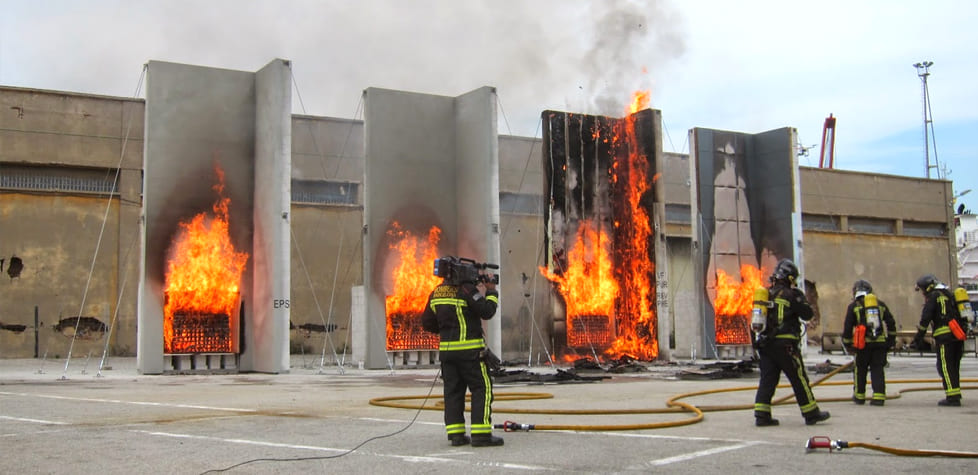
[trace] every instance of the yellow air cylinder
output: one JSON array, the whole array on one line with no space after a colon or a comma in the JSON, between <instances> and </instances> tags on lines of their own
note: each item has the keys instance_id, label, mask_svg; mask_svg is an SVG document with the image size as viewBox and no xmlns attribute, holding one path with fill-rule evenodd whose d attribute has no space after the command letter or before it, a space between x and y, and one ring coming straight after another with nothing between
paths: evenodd
<instances>
[{"instance_id":1,"label":"yellow air cylinder","mask_svg":"<svg viewBox=\"0 0 978 475\"><path fill-rule=\"evenodd\" d=\"M764 331L766 327L767 313L767 309L770 304L769 300L769 292L767 288L763 287L757 287L754 292L754 296L752 312L751 325L752 330L756 333L760 333Z\"/></svg>"}]
</instances>

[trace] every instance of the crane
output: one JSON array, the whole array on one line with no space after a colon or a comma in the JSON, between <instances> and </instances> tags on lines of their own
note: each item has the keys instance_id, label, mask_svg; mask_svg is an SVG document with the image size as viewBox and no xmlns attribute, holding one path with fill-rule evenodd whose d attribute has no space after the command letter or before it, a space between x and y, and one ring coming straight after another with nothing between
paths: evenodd
<instances>
[{"instance_id":1,"label":"crane","mask_svg":"<svg viewBox=\"0 0 978 475\"><path fill-rule=\"evenodd\" d=\"M823 130L819 164L819 168L834 168L835 136L835 132L836 118L830 113L829 117L824 120Z\"/></svg>"}]
</instances>

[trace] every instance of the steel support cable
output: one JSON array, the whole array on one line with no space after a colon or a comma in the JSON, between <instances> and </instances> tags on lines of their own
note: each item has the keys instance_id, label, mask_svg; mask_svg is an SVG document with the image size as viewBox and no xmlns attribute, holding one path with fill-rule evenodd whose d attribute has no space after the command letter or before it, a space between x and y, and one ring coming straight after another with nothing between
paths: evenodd
<instances>
[{"instance_id":1,"label":"steel support cable","mask_svg":"<svg viewBox=\"0 0 978 475\"><path fill-rule=\"evenodd\" d=\"M333 306L336 290L336 281L342 249L343 228L337 225L337 230L340 235L340 246L337 252L332 289L331 289L328 313L328 319L324 314L315 291L310 275L301 256L301 248L290 225L290 232L306 276L316 307L324 326L324 341L320 366L321 373L324 363L327 344L333 352L334 359L341 373L344 372L340 358L338 354L329 329L333 319ZM315 132L310 121L308 128L313 147L320 160L320 165L324 175L324 179L329 179L331 175L335 176L338 172L340 163L345 155L354 124L351 122L338 157L335 171L331 174L326 168L326 158L319 147ZM290 75L299 103L304 115L308 115L294 73L290 70ZM354 115L354 120L359 116L363 103L362 96L358 102Z\"/></svg>"},{"instance_id":2,"label":"steel support cable","mask_svg":"<svg viewBox=\"0 0 978 475\"><path fill-rule=\"evenodd\" d=\"M608 431L641 430L683 426L701 422L704 418L704 413L748 409L753 410L755 404L697 405L680 401L691 397L742 391L753 391L757 389L757 385L710 389L679 394L668 399L665 408L585 409L519 408L493 408L493 413L504 414L581 415L620 415L688 413L694 416L674 421L631 424L585 424L567 425L533 424L533 430L572 431ZM405 409L443 410L443 399L435 399L430 406L423 403L419 405L402 401L422 399L431 400L430 396L390 396L371 399L369 405ZM553 399L553 394L538 392L507 392L493 394L495 402L510 401ZM830 378L852 366L852 361L834 370L811 384L812 388L819 385L832 386L850 386L852 381L825 382ZM886 396L891 400L899 398L902 393L927 390L943 390L942 387L927 386L900 389L895 396ZM939 379L903 379L887 381L891 384L930 383L940 383ZM789 404L795 395L789 394L773 401L772 405ZM823 402L835 402L850 401L852 397L840 397L836 398L819 398ZM972 383L978 382L978 378L967 378L960 381ZM785 383L776 386L780 389L791 388L790 384ZM978 389L978 386L963 386L962 389Z\"/></svg>"},{"instance_id":3,"label":"steel support cable","mask_svg":"<svg viewBox=\"0 0 978 475\"><path fill-rule=\"evenodd\" d=\"M88 276L85 285L78 314L75 318L75 330L70 341L62 376L59 378L65 381L70 363L74 344L79 331L79 327L87 299L87 295L94 275L97 260L112 204L113 193L111 189L107 194L106 206L98 236ZM130 114L126 129L125 135L122 142L113 183L113 190L117 187L125 155L128 140L135 114ZM148 65L144 64L139 77L133 99L137 98L148 69Z\"/></svg>"}]
</instances>

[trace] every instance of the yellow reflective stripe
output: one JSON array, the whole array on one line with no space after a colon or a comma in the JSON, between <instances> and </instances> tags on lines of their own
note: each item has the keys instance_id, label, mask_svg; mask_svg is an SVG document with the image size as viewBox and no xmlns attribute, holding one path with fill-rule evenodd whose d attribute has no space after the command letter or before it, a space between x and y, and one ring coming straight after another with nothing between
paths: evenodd
<instances>
[{"instance_id":1,"label":"yellow reflective stripe","mask_svg":"<svg viewBox=\"0 0 978 475\"><path fill-rule=\"evenodd\" d=\"M498 298L499 297L495 295L491 295L485 298L487 299L485 300L490 301L496 303L498 306L499 301Z\"/></svg>"},{"instance_id":2,"label":"yellow reflective stripe","mask_svg":"<svg viewBox=\"0 0 978 475\"><path fill-rule=\"evenodd\" d=\"M464 299L448 298L435 298L431 300L431 306L438 305L454 305L467 306L467 305Z\"/></svg>"},{"instance_id":3,"label":"yellow reflective stripe","mask_svg":"<svg viewBox=\"0 0 978 475\"><path fill-rule=\"evenodd\" d=\"M467 328L467 324L463 310L464 303L463 301L463 305L456 305L456 315L458 322L460 330L459 337L463 338L468 335Z\"/></svg>"},{"instance_id":4,"label":"yellow reflective stripe","mask_svg":"<svg viewBox=\"0 0 978 475\"><path fill-rule=\"evenodd\" d=\"M775 336L775 339L798 340L800 340L800 337L796 335L790 334L779 334Z\"/></svg>"},{"instance_id":5,"label":"yellow reflective stripe","mask_svg":"<svg viewBox=\"0 0 978 475\"><path fill-rule=\"evenodd\" d=\"M950 329L949 327L945 325L946 326L942 326L935 329L932 334L934 337L942 335L951 333Z\"/></svg>"},{"instance_id":6,"label":"yellow reflective stripe","mask_svg":"<svg viewBox=\"0 0 978 475\"><path fill-rule=\"evenodd\" d=\"M452 424L446 425L446 433L449 435L462 433L463 435L465 432L465 426L464 422L459 424Z\"/></svg>"},{"instance_id":7,"label":"yellow reflective stripe","mask_svg":"<svg viewBox=\"0 0 978 475\"><path fill-rule=\"evenodd\" d=\"M485 389L484 393L483 408L483 419L479 425L484 425L487 429L491 430L491 411L492 389L492 381L488 373L486 363L480 360L480 369ZM474 422L472 426L473 431L477 426Z\"/></svg>"},{"instance_id":8,"label":"yellow reflective stripe","mask_svg":"<svg viewBox=\"0 0 978 475\"><path fill-rule=\"evenodd\" d=\"M785 308L790 306L790 302L786 300L779 297L774 299L774 303L778 306L777 315L778 319L777 321L779 327L783 323L784 315Z\"/></svg>"},{"instance_id":9,"label":"yellow reflective stripe","mask_svg":"<svg viewBox=\"0 0 978 475\"><path fill-rule=\"evenodd\" d=\"M485 346L484 339L480 339L453 341L442 341L439 345L439 350L444 351L450 351L474 349L480 349Z\"/></svg>"},{"instance_id":10,"label":"yellow reflective stripe","mask_svg":"<svg viewBox=\"0 0 978 475\"><path fill-rule=\"evenodd\" d=\"M939 345L939 356L941 367L941 374L947 388L952 388L950 376L947 366L946 353L946 345Z\"/></svg>"},{"instance_id":11,"label":"yellow reflective stripe","mask_svg":"<svg viewBox=\"0 0 978 475\"><path fill-rule=\"evenodd\" d=\"M471 434L492 434L492 424L472 424L471 429Z\"/></svg>"},{"instance_id":12,"label":"yellow reflective stripe","mask_svg":"<svg viewBox=\"0 0 978 475\"><path fill-rule=\"evenodd\" d=\"M811 402L805 405L800 408L803 413L808 412L813 409L817 408L817 403L813 394L804 369L804 363L799 356L795 355L792 358L794 359L797 370L797 375L805 390L806 398Z\"/></svg>"},{"instance_id":13,"label":"yellow reflective stripe","mask_svg":"<svg viewBox=\"0 0 978 475\"><path fill-rule=\"evenodd\" d=\"M754 408L755 411L760 412L766 412L770 413L771 412L771 408L770 404L760 403L755 403Z\"/></svg>"}]
</instances>

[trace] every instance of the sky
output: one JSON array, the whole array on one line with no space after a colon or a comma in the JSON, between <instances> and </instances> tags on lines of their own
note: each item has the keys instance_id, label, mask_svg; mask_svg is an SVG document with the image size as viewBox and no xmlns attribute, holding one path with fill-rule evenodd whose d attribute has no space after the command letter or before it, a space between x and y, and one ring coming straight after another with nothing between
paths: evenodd
<instances>
[{"instance_id":1,"label":"sky","mask_svg":"<svg viewBox=\"0 0 978 475\"><path fill-rule=\"evenodd\" d=\"M650 91L651 107L662 111L665 152L688 153L688 130L697 127L755 133L785 127L797 128L801 165L818 167L824 118L836 116L835 169L926 178L923 84L913 63L932 61L927 78L931 122L928 128L932 178L952 179L956 195L978 185L978 95L978 2L935 0L924 2L882 0L798 2L778 0L360 0L356 1L160 0L46 0L42 1L0 0L0 85L143 98L142 66L150 61L165 61L255 72L276 57L291 60L294 82L293 113L362 120L362 91L371 86L455 97L485 85L497 88L501 134L540 137L540 113L547 109L622 117L634 91ZM978 190L958 203L978 202Z\"/></svg>"}]
</instances>

